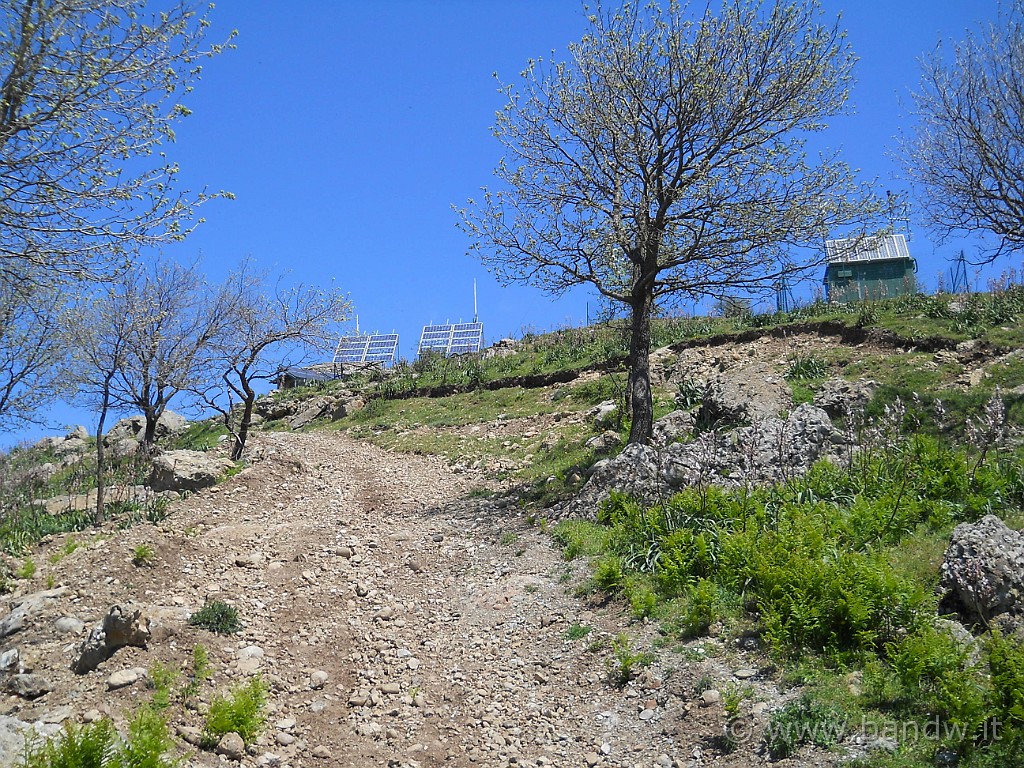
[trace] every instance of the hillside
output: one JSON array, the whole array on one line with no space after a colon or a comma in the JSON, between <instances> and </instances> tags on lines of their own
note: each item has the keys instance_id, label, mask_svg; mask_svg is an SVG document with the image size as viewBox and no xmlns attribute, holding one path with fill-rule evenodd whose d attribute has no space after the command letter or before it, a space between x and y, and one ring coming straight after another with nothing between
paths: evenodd
<instances>
[{"instance_id":1,"label":"hillside","mask_svg":"<svg viewBox=\"0 0 1024 768\"><path fill-rule=\"evenodd\" d=\"M385 375L362 375L323 388L277 392L259 403L262 422L243 463L218 484L181 494L146 491L147 462L126 458L111 521L95 527L88 509L88 435L16 452L4 459L2 542L10 562L8 617L0 620L0 660L10 693L0 704L9 764L23 724L112 722L120 731L155 699L175 750L189 749L191 765L217 765L224 758L252 765L467 765L750 766L772 759L782 765L1019 765L1024 699L1024 652L1014 639L1024 607L1011 589L1024 497L1019 430L1024 424L1024 291L1013 284L983 297L917 297L848 308L814 306L788 316L663 320L652 362L660 427L654 447L624 450L622 335L614 325L561 331L500 344L482 359L424 360ZM241 745L210 737L209 711L228 690L255 679L266 687L265 724ZM150 625L142 648L126 645L83 675L71 671L89 631L115 606L129 605ZM205 604L236 608L242 625L228 635L189 622ZM166 447L219 450L215 424L201 424L165 437ZM965 564L982 571L970 607L949 598L956 577L970 578ZM946 552L956 536L976 549L962 563ZM211 673L197 674L196 648L205 649ZM931 718L947 730L929 736Z\"/></svg>"}]
</instances>

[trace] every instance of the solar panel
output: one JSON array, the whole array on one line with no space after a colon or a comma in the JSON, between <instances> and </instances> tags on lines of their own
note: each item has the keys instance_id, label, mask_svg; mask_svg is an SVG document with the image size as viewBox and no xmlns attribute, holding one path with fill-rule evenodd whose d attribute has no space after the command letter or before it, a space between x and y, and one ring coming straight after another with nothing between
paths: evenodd
<instances>
[{"instance_id":1,"label":"solar panel","mask_svg":"<svg viewBox=\"0 0 1024 768\"><path fill-rule=\"evenodd\" d=\"M377 362L393 364L397 357L399 338L398 334L377 334L371 335L344 336L339 339L334 358L334 363L348 364L371 363Z\"/></svg>"},{"instance_id":2,"label":"solar panel","mask_svg":"<svg viewBox=\"0 0 1024 768\"><path fill-rule=\"evenodd\" d=\"M418 354L421 355L425 352L436 352L448 356L480 351L483 345L483 323L465 323L424 326L419 343Z\"/></svg>"},{"instance_id":3,"label":"solar panel","mask_svg":"<svg viewBox=\"0 0 1024 768\"><path fill-rule=\"evenodd\" d=\"M893 259L909 259L910 255L905 236L901 234L892 234L883 236L864 238L859 240L855 238L831 240L826 241L826 251L827 259L830 263L858 261L869 261Z\"/></svg>"}]
</instances>

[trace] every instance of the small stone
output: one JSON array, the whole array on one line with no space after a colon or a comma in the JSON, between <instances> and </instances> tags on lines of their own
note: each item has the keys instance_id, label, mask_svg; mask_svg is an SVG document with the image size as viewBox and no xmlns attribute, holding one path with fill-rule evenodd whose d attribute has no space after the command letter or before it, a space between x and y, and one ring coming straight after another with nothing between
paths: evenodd
<instances>
[{"instance_id":1,"label":"small stone","mask_svg":"<svg viewBox=\"0 0 1024 768\"><path fill-rule=\"evenodd\" d=\"M590 768L597 766L601 759L597 753L593 752L589 752L585 755L585 759L586 765Z\"/></svg>"},{"instance_id":2,"label":"small stone","mask_svg":"<svg viewBox=\"0 0 1024 768\"><path fill-rule=\"evenodd\" d=\"M297 739L291 734L283 731L277 733L275 739L277 744L281 746L288 746L294 743Z\"/></svg>"},{"instance_id":3,"label":"small stone","mask_svg":"<svg viewBox=\"0 0 1024 768\"><path fill-rule=\"evenodd\" d=\"M649 721L654 718L656 713L654 709L645 709L640 712L639 717L640 721Z\"/></svg>"},{"instance_id":4,"label":"small stone","mask_svg":"<svg viewBox=\"0 0 1024 768\"><path fill-rule=\"evenodd\" d=\"M54 625L57 632L64 634L80 634L85 628L85 623L77 618L65 616L57 619Z\"/></svg>"},{"instance_id":5,"label":"small stone","mask_svg":"<svg viewBox=\"0 0 1024 768\"><path fill-rule=\"evenodd\" d=\"M719 704L721 701L721 693L717 690L711 689L703 692L700 696L699 702L701 707L708 707Z\"/></svg>"},{"instance_id":6,"label":"small stone","mask_svg":"<svg viewBox=\"0 0 1024 768\"><path fill-rule=\"evenodd\" d=\"M177 734L187 743L194 746L199 746L203 740L203 734L201 730L197 728L183 725L177 727L176 730Z\"/></svg>"},{"instance_id":7,"label":"small stone","mask_svg":"<svg viewBox=\"0 0 1024 768\"><path fill-rule=\"evenodd\" d=\"M239 650L236 655L238 659L259 659L264 657L265 653L263 649L255 645L251 645Z\"/></svg>"},{"instance_id":8,"label":"small stone","mask_svg":"<svg viewBox=\"0 0 1024 768\"><path fill-rule=\"evenodd\" d=\"M239 672L249 675L254 674L259 671L261 664L260 658L254 657L250 658L244 658L237 662L236 666Z\"/></svg>"},{"instance_id":9,"label":"small stone","mask_svg":"<svg viewBox=\"0 0 1024 768\"><path fill-rule=\"evenodd\" d=\"M415 658L411 658L407 661L407 665L410 670L415 670L419 668L420 664L419 660Z\"/></svg>"},{"instance_id":10,"label":"small stone","mask_svg":"<svg viewBox=\"0 0 1024 768\"><path fill-rule=\"evenodd\" d=\"M46 713L39 719L41 723L53 725L59 725L73 716L73 709L69 706L65 705Z\"/></svg>"},{"instance_id":11,"label":"small stone","mask_svg":"<svg viewBox=\"0 0 1024 768\"><path fill-rule=\"evenodd\" d=\"M752 705L751 712L755 717L760 716L765 713L768 708L768 704L765 702L757 702Z\"/></svg>"},{"instance_id":12,"label":"small stone","mask_svg":"<svg viewBox=\"0 0 1024 768\"><path fill-rule=\"evenodd\" d=\"M311 674L309 686L312 690L320 690L325 686L329 678L329 676L327 672L318 669Z\"/></svg>"},{"instance_id":13,"label":"small stone","mask_svg":"<svg viewBox=\"0 0 1024 768\"><path fill-rule=\"evenodd\" d=\"M233 732L229 732L223 736L217 745L215 751L231 760L241 760L245 753L245 745L243 740L239 734Z\"/></svg>"},{"instance_id":14,"label":"small stone","mask_svg":"<svg viewBox=\"0 0 1024 768\"><path fill-rule=\"evenodd\" d=\"M12 648L0 654L0 671L5 672L13 672L17 670L20 665L20 651L16 648Z\"/></svg>"},{"instance_id":15,"label":"small stone","mask_svg":"<svg viewBox=\"0 0 1024 768\"><path fill-rule=\"evenodd\" d=\"M132 685L147 676L145 668L130 668L116 671L109 676L107 682L107 690L115 690Z\"/></svg>"},{"instance_id":16,"label":"small stone","mask_svg":"<svg viewBox=\"0 0 1024 768\"><path fill-rule=\"evenodd\" d=\"M319 745L314 747L311 753L315 758L322 759L332 759L332 754L330 749L323 745Z\"/></svg>"},{"instance_id":17,"label":"small stone","mask_svg":"<svg viewBox=\"0 0 1024 768\"><path fill-rule=\"evenodd\" d=\"M355 587L355 592L358 597L365 597L369 594L370 590L369 586L363 583L357 583Z\"/></svg>"},{"instance_id":18,"label":"small stone","mask_svg":"<svg viewBox=\"0 0 1024 768\"><path fill-rule=\"evenodd\" d=\"M96 722L102 719L102 715L98 709L92 708L83 713L82 718L83 722L89 724Z\"/></svg>"},{"instance_id":19,"label":"small stone","mask_svg":"<svg viewBox=\"0 0 1024 768\"><path fill-rule=\"evenodd\" d=\"M755 677L757 673L756 670L748 668L742 668L735 671L734 674L735 677L742 680L749 679Z\"/></svg>"},{"instance_id":20,"label":"small stone","mask_svg":"<svg viewBox=\"0 0 1024 768\"><path fill-rule=\"evenodd\" d=\"M275 725L276 728L280 730L291 730L296 724L296 720L291 718L287 718L278 721Z\"/></svg>"},{"instance_id":21,"label":"small stone","mask_svg":"<svg viewBox=\"0 0 1024 768\"><path fill-rule=\"evenodd\" d=\"M16 674L9 679L7 687L10 692L22 698L29 699L35 699L40 697L53 690L51 683L45 678L36 674Z\"/></svg>"},{"instance_id":22,"label":"small stone","mask_svg":"<svg viewBox=\"0 0 1024 768\"><path fill-rule=\"evenodd\" d=\"M401 693L401 688L400 684L396 683L387 683L381 686L382 693L390 695L395 695Z\"/></svg>"},{"instance_id":23,"label":"small stone","mask_svg":"<svg viewBox=\"0 0 1024 768\"><path fill-rule=\"evenodd\" d=\"M443 542L444 538L443 534L434 534L432 537L432 541L436 543L440 543Z\"/></svg>"},{"instance_id":24,"label":"small stone","mask_svg":"<svg viewBox=\"0 0 1024 768\"><path fill-rule=\"evenodd\" d=\"M350 547L346 546L341 546L336 551L337 555L345 559L349 559L353 556L354 552Z\"/></svg>"},{"instance_id":25,"label":"small stone","mask_svg":"<svg viewBox=\"0 0 1024 768\"><path fill-rule=\"evenodd\" d=\"M420 573L424 570L424 566L422 562L418 559L413 558L408 563L408 567L415 573Z\"/></svg>"},{"instance_id":26,"label":"small stone","mask_svg":"<svg viewBox=\"0 0 1024 768\"><path fill-rule=\"evenodd\" d=\"M394 608L390 607L386 607L377 612L375 618L383 621L387 621L391 620L396 616Z\"/></svg>"}]
</instances>

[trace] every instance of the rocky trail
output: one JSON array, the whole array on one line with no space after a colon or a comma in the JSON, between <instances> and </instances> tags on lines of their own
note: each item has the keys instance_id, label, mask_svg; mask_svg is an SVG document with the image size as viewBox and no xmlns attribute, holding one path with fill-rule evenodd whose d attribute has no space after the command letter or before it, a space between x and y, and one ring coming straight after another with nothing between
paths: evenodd
<instances>
[{"instance_id":1,"label":"rocky trail","mask_svg":"<svg viewBox=\"0 0 1024 768\"><path fill-rule=\"evenodd\" d=\"M725 756L713 747L725 721L715 689L741 682L755 693L742 705L746 732L765 717L766 700L780 696L755 656L710 637L689 647L687 661L657 662L622 688L609 684L610 639L627 630L637 649L650 649L655 627L630 624L621 607L590 604L572 593L583 565L564 563L547 534L508 505L472 498L474 475L455 475L440 458L396 454L328 432L260 434L252 466L224 483L175 503L165 522L89 538L79 534L77 550L44 565L11 605L33 592L24 626L4 637L5 648L17 648L17 669L46 690L34 700L11 693L3 702L8 742L14 737L10 719L55 724L111 716L120 727L152 693L143 674L156 663L185 667L197 642L209 650L215 674L200 696L204 701L257 673L270 685L268 727L246 753L229 756L193 750L188 764L202 767L239 759L246 766L342 766L647 766L750 765L764 762L751 745ZM78 676L69 669L83 636L111 607L130 601L140 603L153 625L147 648L123 647L91 673ZM236 635L219 636L189 624L188 616L212 598L237 606L245 627ZM196 741L202 718L194 711L176 704L169 718L185 741ZM133 548L148 542L158 553L153 568L132 565ZM805 754L806 765L828 764L835 756ZM584 638L566 637L571 625L593 628ZM62 539L51 543L46 552L61 552Z\"/></svg>"}]
</instances>

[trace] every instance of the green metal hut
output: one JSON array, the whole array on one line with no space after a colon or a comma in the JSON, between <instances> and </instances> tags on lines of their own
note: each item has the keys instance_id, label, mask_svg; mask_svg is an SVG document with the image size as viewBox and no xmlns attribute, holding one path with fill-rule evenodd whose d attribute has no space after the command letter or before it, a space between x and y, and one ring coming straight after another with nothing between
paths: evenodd
<instances>
[{"instance_id":1,"label":"green metal hut","mask_svg":"<svg viewBox=\"0 0 1024 768\"><path fill-rule=\"evenodd\" d=\"M843 239L826 241L827 264L824 281L828 301L844 303L866 300L877 300L917 292L916 273L917 268L916 261L910 256L905 236L900 233L861 239Z\"/></svg>"}]
</instances>

